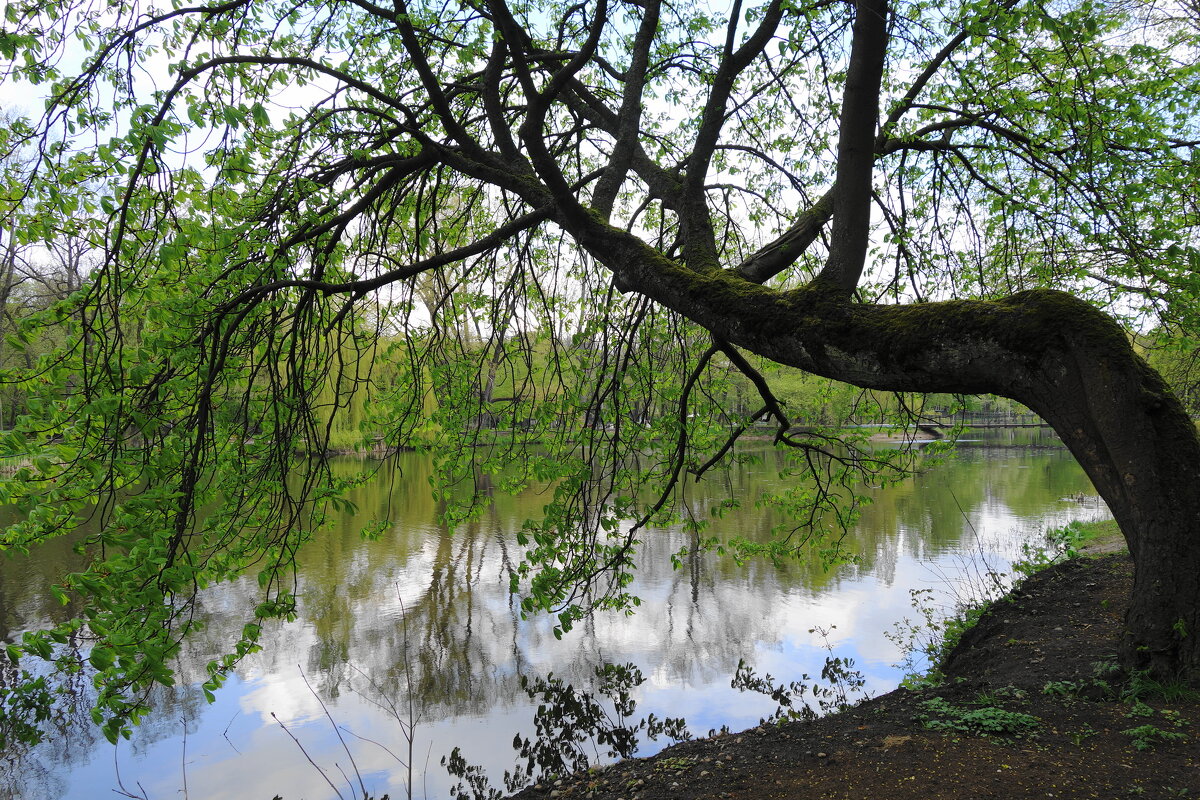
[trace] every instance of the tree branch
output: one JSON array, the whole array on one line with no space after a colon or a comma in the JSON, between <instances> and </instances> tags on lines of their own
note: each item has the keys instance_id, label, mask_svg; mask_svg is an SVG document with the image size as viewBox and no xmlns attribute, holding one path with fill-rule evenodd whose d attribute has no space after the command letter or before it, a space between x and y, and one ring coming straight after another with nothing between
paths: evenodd
<instances>
[{"instance_id":1,"label":"tree branch","mask_svg":"<svg viewBox=\"0 0 1200 800\"><path fill-rule=\"evenodd\" d=\"M829 259L816 280L846 295L853 293L863 270L869 242L871 201L880 90L888 39L888 0L859 0L853 30L853 39L841 115L836 182L838 190L833 199L833 222Z\"/></svg>"},{"instance_id":2,"label":"tree branch","mask_svg":"<svg viewBox=\"0 0 1200 800\"><path fill-rule=\"evenodd\" d=\"M701 118L695 142L686 162L682 195L676 211L680 218L683 247L683 262L696 271L710 271L720 269L718 251L704 188L713 153L726 120L726 109L739 75L760 55L775 33L783 17L783 3L779 0L771 0L753 34L734 52L732 46L737 19L732 17L723 57L714 77Z\"/></svg>"},{"instance_id":3,"label":"tree branch","mask_svg":"<svg viewBox=\"0 0 1200 800\"><path fill-rule=\"evenodd\" d=\"M629 67L625 74L625 90L619 115L616 139L607 169L596 185L592 198L592 207L606 219L610 217L615 200L635 153L635 147L641 128L643 93L646 82L650 51L657 33L661 0L650 0L643 6L643 19L633 44L633 51Z\"/></svg>"},{"instance_id":4,"label":"tree branch","mask_svg":"<svg viewBox=\"0 0 1200 800\"><path fill-rule=\"evenodd\" d=\"M818 237L825 224L832 216L837 188L837 183L797 218L791 227L777 238L743 261L733 270L746 279L755 283L763 283L783 271L796 262L799 258Z\"/></svg>"}]
</instances>

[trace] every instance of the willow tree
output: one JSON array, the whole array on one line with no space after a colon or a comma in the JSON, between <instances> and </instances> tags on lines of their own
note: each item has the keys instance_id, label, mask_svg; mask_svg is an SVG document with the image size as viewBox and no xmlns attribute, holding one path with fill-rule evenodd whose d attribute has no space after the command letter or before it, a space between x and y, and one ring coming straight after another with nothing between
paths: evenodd
<instances>
[{"instance_id":1,"label":"willow tree","mask_svg":"<svg viewBox=\"0 0 1200 800\"><path fill-rule=\"evenodd\" d=\"M27 516L5 533L5 548L27 547L89 521L90 566L56 589L79 610L77 621L25 639L17 649L72 663L52 645L70 629L86 631L110 736L141 711L140 691L162 679L206 585L256 571L264 594L229 656L210 665L212 687L255 641L262 620L296 612L289 563L340 493L322 454L332 425L353 397L366 435L437 451L443 484L451 518L467 515L485 492L549 480L555 488L544 514L521 531L527 559L512 575L526 610L556 610L565 625L594 605L628 605L629 560L643 524L670 514L686 477L719 462L754 418L778 424L777 444L801 455L794 491L781 493L801 532L771 548L778 555L855 502L854 475L892 466L866 453L795 435L760 365L765 360L878 392L994 394L1021 401L1054 426L1116 515L1137 565L1121 658L1128 667L1194 678L1200 670L1200 441L1165 383L1136 356L1117 317L1191 327L1196 316L1197 20L1171 3L779 0L727 9L657 0L585 3L232 0L202 5L15 0L0 32L8 85L46 94L45 113L5 132L6 147L37 147L34 168L6 178L9 224L31 242L86 227L103 263L49 322L72 327L72 344L17 380L42 397L3 449L26 464L2 488ZM719 407L736 375L762 397L743 415ZM502 486L485 480L505 462Z\"/></svg>"}]
</instances>

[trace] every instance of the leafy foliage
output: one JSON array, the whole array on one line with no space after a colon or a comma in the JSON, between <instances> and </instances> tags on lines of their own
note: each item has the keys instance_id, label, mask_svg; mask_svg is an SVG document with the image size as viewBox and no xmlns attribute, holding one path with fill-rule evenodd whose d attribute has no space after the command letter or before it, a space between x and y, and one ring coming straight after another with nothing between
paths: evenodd
<instances>
[{"instance_id":1,"label":"leafy foliage","mask_svg":"<svg viewBox=\"0 0 1200 800\"><path fill-rule=\"evenodd\" d=\"M1153 750L1158 743L1176 743L1186 741L1187 735L1177 731L1167 731L1152 725L1148 724L1128 729L1122 731L1123 735L1130 736L1132 745L1136 750L1143 751Z\"/></svg>"},{"instance_id":2,"label":"leafy foliage","mask_svg":"<svg viewBox=\"0 0 1200 800\"><path fill-rule=\"evenodd\" d=\"M0 749L6 749L11 742L34 744L41 739L41 724L47 720L54 700L43 676L35 677L23 671L14 687L0 687Z\"/></svg>"},{"instance_id":3,"label":"leafy foliage","mask_svg":"<svg viewBox=\"0 0 1200 800\"><path fill-rule=\"evenodd\" d=\"M1032 735L1041 727L1041 721L1034 716L1021 712L1011 711L988 704L975 708L965 708L951 704L938 696L922 702L923 712L918 717L926 728L938 730L1009 739Z\"/></svg>"}]
</instances>

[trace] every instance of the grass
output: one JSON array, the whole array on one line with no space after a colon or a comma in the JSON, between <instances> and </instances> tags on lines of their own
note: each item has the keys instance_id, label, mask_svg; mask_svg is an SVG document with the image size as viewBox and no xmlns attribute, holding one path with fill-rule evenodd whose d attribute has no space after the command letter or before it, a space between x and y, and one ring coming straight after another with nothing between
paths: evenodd
<instances>
[{"instance_id":1,"label":"grass","mask_svg":"<svg viewBox=\"0 0 1200 800\"><path fill-rule=\"evenodd\" d=\"M1077 544L1083 545L1097 540L1123 536L1115 519L1094 522L1074 522L1067 526L1074 529L1078 534Z\"/></svg>"}]
</instances>

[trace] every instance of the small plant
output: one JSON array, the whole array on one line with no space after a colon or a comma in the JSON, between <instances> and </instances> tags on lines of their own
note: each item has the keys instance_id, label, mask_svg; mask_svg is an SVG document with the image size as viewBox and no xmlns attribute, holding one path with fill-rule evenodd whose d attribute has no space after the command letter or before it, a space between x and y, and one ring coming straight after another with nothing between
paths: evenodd
<instances>
[{"instance_id":1,"label":"small plant","mask_svg":"<svg viewBox=\"0 0 1200 800\"><path fill-rule=\"evenodd\" d=\"M666 757L659 760L655 765L655 770L659 772L680 772L695 766L698 762L697 757Z\"/></svg>"},{"instance_id":2,"label":"small plant","mask_svg":"<svg viewBox=\"0 0 1200 800\"><path fill-rule=\"evenodd\" d=\"M1078 546L1085 536L1078 522L1073 522L1062 528L1047 530L1042 545L1026 544L1022 545L1023 557L1013 563L1013 571L1026 577L1053 565L1079 556Z\"/></svg>"},{"instance_id":3,"label":"small plant","mask_svg":"<svg viewBox=\"0 0 1200 800\"><path fill-rule=\"evenodd\" d=\"M1181 728L1190 725L1189 721L1183 718L1179 711L1170 709L1161 709L1160 714L1176 728Z\"/></svg>"},{"instance_id":4,"label":"small plant","mask_svg":"<svg viewBox=\"0 0 1200 800\"><path fill-rule=\"evenodd\" d=\"M999 692L981 690L971 702L972 705L982 707L997 706L1000 702Z\"/></svg>"},{"instance_id":5,"label":"small plant","mask_svg":"<svg viewBox=\"0 0 1200 800\"><path fill-rule=\"evenodd\" d=\"M1139 699L1134 699L1129 710L1126 715L1130 719L1138 717L1147 718L1154 716L1154 709Z\"/></svg>"},{"instance_id":6,"label":"small plant","mask_svg":"<svg viewBox=\"0 0 1200 800\"><path fill-rule=\"evenodd\" d=\"M1081 688L1077 682L1064 680L1065 681L1050 681L1045 684L1042 689L1043 694L1049 696L1071 697L1077 695Z\"/></svg>"},{"instance_id":7,"label":"small plant","mask_svg":"<svg viewBox=\"0 0 1200 800\"><path fill-rule=\"evenodd\" d=\"M1186 734L1172 731L1165 731L1153 725L1147 724L1122 731L1123 734L1131 737L1133 746L1136 750L1143 751L1152 750L1157 744L1182 742L1187 740Z\"/></svg>"},{"instance_id":8,"label":"small plant","mask_svg":"<svg viewBox=\"0 0 1200 800\"><path fill-rule=\"evenodd\" d=\"M921 703L927 713L920 714L917 718L928 729L965 733L972 735L1008 739L1031 735L1040 728L1041 722L1034 716L1020 712L1015 712L992 706L969 709L953 705L941 698L932 698Z\"/></svg>"},{"instance_id":9,"label":"small plant","mask_svg":"<svg viewBox=\"0 0 1200 800\"><path fill-rule=\"evenodd\" d=\"M595 757L602 754L609 759L628 758L638 750L640 736L655 742L661 735L675 744L693 738L682 718L659 719L654 713L635 720L636 703L632 692L646 680L639 668L630 664L605 664L595 669L596 693L579 690L550 673L545 678L521 676L520 685L531 701L537 704L533 720L536 733L531 738L516 734L512 742L518 761L513 770L504 771L504 792L492 786L482 768L468 763L456 747L441 763L458 782L450 791L455 800L491 800L514 793L528 785L589 769Z\"/></svg>"},{"instance_id":10,"label":"small plant","mask_svg":"<svg viewBox=\"0 0 1200 800\"><path fill-rule=\"evenodd\" d=\"M48 688L44 676L35 678L28 672L21 670L19 679L11 682L12 688L0 685L0 753L14 743L31 746L42 740L40 725L49 718L56 699Z\"/></svg>"},{"instance_id":11,"label":"small plant","mask_svg":"<svg viewBox=\"0 0 1200 800\"><path fill-rule=\"evenodd\" d=\"M992 695L997 698L1006 698L1018 701L1024 701L1028 695L1027 691L1016 686L1008 685L995 689ZM977 701L985 695L982 691L977 697ZM993 703L993 705L998 705L998 703Z\"/></svg>"},{"instance_id":12,"label":"small plant","mask_svg":"<svg viewBox=\"0 0 1200 800\"><path fill-rule=\"evenodd\" d=\"M750 691L767 696L777 704L775 711L765 718L760 718L760 724L772 724L786 721L799 720L811 721L817 717L816 712L802 700L808 688L804 682L810 679L806 673L800 681L793 681L789 683L776 683L770 672L760 677L744 659L739 659L735 674L730 683L731 687L743 692Z\"/></svg>"},{"instance_id":13,"label":"small plant","mask_svg":"<svg viewBox=\"0 0 1200 800\"><path fill-rule=\"evenodd\" d=\"M999 574L989 572L992 583L975 589L972 595L959 601L950 616L943 616L941 610L935 606L933 589L910 590L911 606L920 614L920 620L903 619L886 637L900 648L905 654L901 663L894 665L906 672L900 686L913 690L938 686L945 680L940 667L966 633L976 625L1004 587Z\"/></svg>"},{"instance_id":14,"label":"small plant","mask_svg":"<svg viewBox=\"0 0 1200 800\"><path fill-rule=\"evenodd\" d=\"M992 601L988 600L975 604L961 606L957 614L944 621L944 639L941 646L935 654L939 663L945 659L954 649L965 634L974 628L985 613L992 606Z\"/></svg>"},{"instance_id":15,"label":"small plant","mask_svg":"<svg viewBox=\"0 0 1200 800\"><path fill-rule=\"evenodd\" d=\"M824 647L828 653L821 674L824 685L814 684L812 691L822 713L839 712L847 710L865 698L864 689L866 679L862 672L854 668L855 662L851 657L833 656L833 647L828 636L837 626L832 626L828 629L818 626L809 630L810 634L816 634L821 637Z\"/></svg>"},{"instance_id":16,"label":"small plant","mask_svg":"<svg viewBox=\"0 0 1200 800\"><path fill-rule=\"evenodd\" d=\"M499 800L503 795L501 791L490 785L489 779L481 766L469 764L462 755L460 748L456 746L447 757L443 758L441 763L452 776L456 777L460 780L451 790L450 796L455 800Z\"/></svg>"},{"instance_id":17,"label":"small plant","mask_svg":"<svg viewBox=\"0 0 1200 800\"><path fill-rule=\"evenodd\" d=\"M1091 725L1085 723L1080 730L1069 734L1070 737L1076 746L1081 746L1086 739L1090 738L1098 733Z\"/></svg>"}]
</instances>

